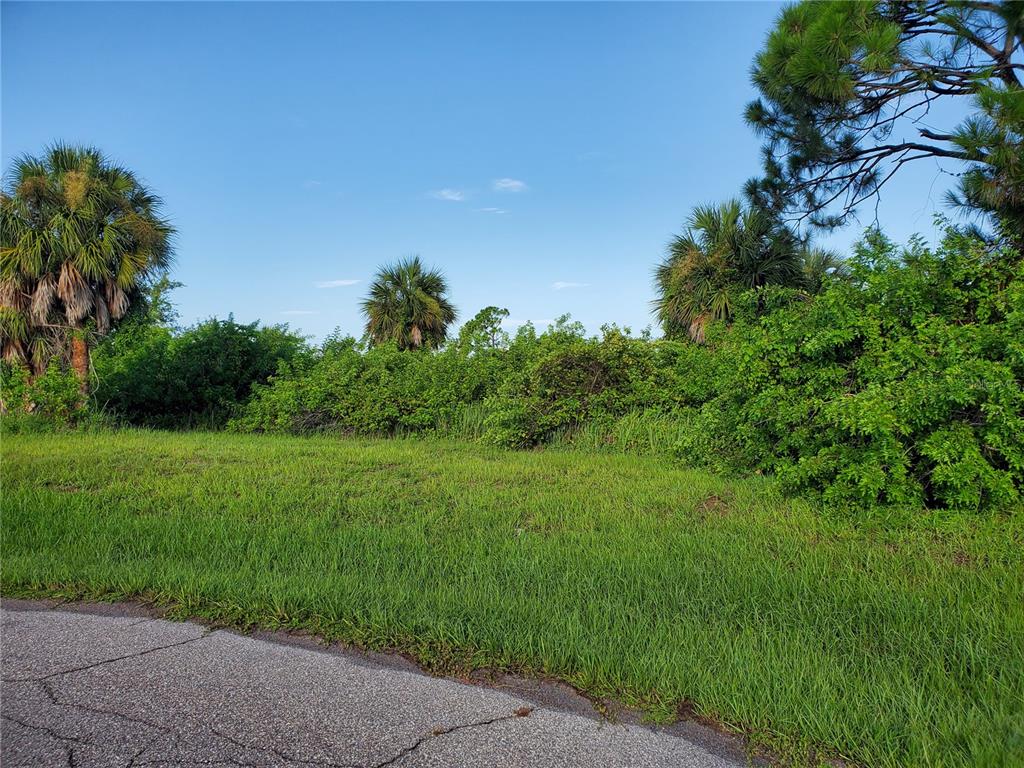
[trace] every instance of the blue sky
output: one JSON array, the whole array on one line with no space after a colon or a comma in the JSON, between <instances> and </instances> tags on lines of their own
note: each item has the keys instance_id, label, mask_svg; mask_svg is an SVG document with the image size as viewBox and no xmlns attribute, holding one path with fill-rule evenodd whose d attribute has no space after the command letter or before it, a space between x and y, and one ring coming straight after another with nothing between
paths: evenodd
<instances>
[{"instance_id":1,"label":"blue sky","mask_svg":"<svg viewBox=\"0 0 1024 768\"><path fill-rule=\"evenodd\" d=\"M92 3L2 3L2 160L39 151L51 140L93 144L135 171L165 199L167 213L179 231L173 277L186 285L173 294L183 323L233 312L238 321L286 322L320 339L334 328L361 333L358 303L377 266L415 253L447 273L461 322L488 304L509 308L512 325L529 319L542 326L565 311L594 331L605 321L640 329L650 324L651 269L694 205L732 197L759 167L758 140L742 121L742 106L754 96L749 80L750 63L781 6L771 3L586 4ZM889 188L878 211L882 223L896 238L933 233L931 217L949 180L933 165L912 169ZM845 246L858 234L854 228L833 236L832 243Z\"/></svg>"}]
</instances>

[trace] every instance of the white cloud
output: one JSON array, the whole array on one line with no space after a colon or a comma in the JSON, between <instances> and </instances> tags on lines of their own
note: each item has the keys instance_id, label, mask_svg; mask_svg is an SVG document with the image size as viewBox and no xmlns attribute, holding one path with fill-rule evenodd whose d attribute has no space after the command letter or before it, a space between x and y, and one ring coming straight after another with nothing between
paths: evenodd
<instances>
[{"instance_id":1,"label":"white cloud","mask_svg":"<svg viewBox=\"0 0 1024 768\"><path fill-rule=\"evenodd\" d=\"M303 185L305 188L310 189L322 186L323 182L313 179L309 179L304 182Z\"/></svg>"},{"instance_id":2,"label":"white cloud","mask_svg":"<svg viewBox=\"0 0 1024 768\"><path fill-rule=\"evenodd\" d=\"M338 279L336 280L329 280L316 282L315 285L318 288L334 288L354 285L360 281L357 279Z\"/></svg>"},{"instance_id":3,"label":"white cloud","mask_svg":"<svg viewBox=\"0 0 1024 768\"><path fill-rule=\"evenodd\" d=\"M460 202L466 200L466 194L464 191L450 188L445 188L430 192L430 196L439 200Z\"/></svg>"},{"instance_id":4,"label":"white cloud","mask_svg":"<svg viewBox=\"0 0 1024 768\"><path fill-rule=\"evenodd\" d=\"M280 314L285 315L291 316L310 315L317 314L317 312L312 310L285 310L280 312Z\"/></svg>"},{"instance_id":5,"label":"white cloud","mask_svg":"<svg viewBox=\"0 0 1024 768\"><path fill-rule=\"evenodd\" d=\"M520 192L527 189L527 184L520 180L506 177L494 180L492 186L495 191L504 192Z\"/></svg>"},{"instance_id":6,"label":"white cloud","mask_svg":"<svg viewBox=\"0 0 1024 768\"><path fill-rule=\"evenodd\" d=\"M504 214L508 212L503 209L495 207L484 207L486 208L477 209L481 212L493 214Z\"/></svg>"},{"instance_id":7,"label":"white cloud","mask_svg":"<svg viewBox=\"0 0 1024 768\"><path fill-rule=\"evenodd\" d=\"M578 288L589 287L590 283L565 281L556 281L550 286L555 290L559 290Z\"/></svg>"}]
</instances>

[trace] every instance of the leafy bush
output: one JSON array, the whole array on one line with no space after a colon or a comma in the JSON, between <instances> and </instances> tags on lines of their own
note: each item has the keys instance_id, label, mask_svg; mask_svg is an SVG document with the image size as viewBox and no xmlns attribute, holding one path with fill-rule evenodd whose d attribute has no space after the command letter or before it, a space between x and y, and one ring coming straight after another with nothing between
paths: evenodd
<instances>
[{"instance_id":1,"label":"leafy bush","mask_svg":"<svg viewBox=\"0 0 1024 768\"><path fill-rule=\"evenodd\" d=\"M872 234L859 246L851 264L852 282L835 282L817 299L805 302L785 296L780 307L758 319L750 317L719 337L714 353L719 359L717 392L702 405L676 450L688 460L738 469L775 472L789 489L820 491L828 504L864 507L880 504L919 508L922 504L962 509L1005 509L1019 501L1024 474L1024 346L1024 274L1018 254L985 247L982 243L950 230L937 253L915 240L902 254L880 234Z\"/></svg>"},{"instance_id":2,"label":"leafy bush","mask_svg":"<svg viewBox=\"0 0 1024 768\"><path fill-rule=\"evenodd\" d=\"M526 447L548 441L552 436L574 431L592 420L609 422L633 410L671 406L673 390L668 384L661 350L679 346L670 342L652 343L646 338L636 338L613 326L605 326L601 338L586 338L582 326L564 317L530 346L523 365L516 368L488 401L489 411L485 438L490 442L511 447Z\"/></svg>"},{"instance_id":3,"label":"leafy bush","mask_svg":"<svg viewBox=\"0 0 1024 768\"><path fill-rule=\"evenodd\" d=\"M0 396L0 411L3 415L3 427L5 432L49 431L57 427L70 426L82 420L86 415L78 380L71 371L64 369L55 362L51 364L45 373L33 379L28 368L23 365L3 362L0 366L0 377L2 381Z\"/></svg>"},{"instance_id":4,"label":"leafy bush","mask_svg":"<svg viewBox=\"0 0 1024 768\"><path fill-rule=\"evenodd\" d=\"M521 328L513 340L496 330L504 312L488 307L464 327L458 339L440 352L399 350L395 345L383 344L369 348L351 337L330 338L317 355L282 367L269 386L259 387L242 414L231 422L232 429L244 431L287 432L338 430L362 434L388 434L430 431L514 447L538 444L596 418L614 419L638 408L670 407L675 401L659 357L682 346L675 343L652 344L613 327L606 328L601 338L586 338L583 327L565 316L539 336L530 324Z\"/></svg>"},{"instance_id":5,"label":"leafy bush","mask_svg":"<svg viewBox=\"0 0 1024 768\"><path fill-rule=\"evenodd\" d=\"M247 400L255 383L263 383L277 371L279 363L291 361L306 352L304 339L288 330L287 326L260 327L257 323L239 324L230 317L226 320L210 319L176 334L161 325L140 324L121 329L96 350L93 361L98 380L92 399L99 407L130 423L154 426L220 426Z\"/></svg>"},{"instance_id":6,"label":"leafy bush","mask_svg":"<svg viewBox=\"0 0 1024 768\"><path fill-rule=\"evenodd\" d=\"M480 402L496 377L492 369L499 359L485 355L465 355L453 346L438 354L425 350L405 351L392 344L381 344L368 349L352 337L333 337L325 343L316 357L282 365L270 385L258 387L243 413L231 423L233 429L242 431L297 432L340 430L363 434L393 434L399 432L417 432L452 424L467 405Z\"/></svg>"},{"instance_id":7,"label":"leafy bush","mask_svg":"<svg viewBox=\"0 0 1024 768\"><path fill-rule=\"evenodd\" d=\"M389 434L434 431L474 439L483 433L484 399L493 393L514 367L521 365L526 349L537 341L531 325L524 327L512 343L500 327L508 311L488 306L463 326L457 339L441 350L401 350L394 344L384 343L370 347L350 336L333 335L314 353L282 366L268 386L258 387L244 410L230 425L236 431L295 432L334 430L365 434Z\"/></svg>"}]
</instances>

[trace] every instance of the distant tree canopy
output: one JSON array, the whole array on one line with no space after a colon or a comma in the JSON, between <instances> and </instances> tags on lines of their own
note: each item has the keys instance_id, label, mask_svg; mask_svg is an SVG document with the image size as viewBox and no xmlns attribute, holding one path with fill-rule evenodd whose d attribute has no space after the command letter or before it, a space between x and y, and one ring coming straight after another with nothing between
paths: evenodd
<instances>
[{"instance_id":1,"label":"distant tree canopy","mask_svg":"<svg viewBox=\"0 0 1024 768\"><path fill-rule=\"evenodd\" d=\"M439 348L447 337L448 327L456 320L456 310L447 298L448 288L447 282L441 270L425 268L419 257L415 256L381 268L371 284L369 294L362 302L362 310L366 320L366 332L372 344L394 342L400 349Z\"/></svg>"},{"instance_id":2,"label":"distant tree canopy","mask_svg":"<svg viewBox=\"0 0 1024 768\"><path fill-rule=\"evenodd\" d=\"M964 0L956 2L800 2L784 10L755 61L752 80L762 96L747 107L746 118L767 140L764 149L765 176L748 182L747 194L757 205L824 227L840 225L907 163L930 158L958 161L959 191L950 194L950 203L993 216L1011 233L1024 231L1024 2ZM939 126L930 110L934 104L959 98L971 112L959 125Z\"/></svg>"},{"instance_id":3,"label":"distant tree canopy","mask_svg":"<svg viewBox=\"0 0 1024 768\"><path fill-rule=\"evenodd\" d=\"M161 201L128 170L112 163L96 149L55 144L40 157L24 156L13 163L0 196L3 217L0 226L0 342L4 359L30 365L35 375L42 373L54 357L69 358L84 390L89 363L88 332L104 335L126 314L151 280L167 268L171 255L172 226L160 215Z\"/></svg>"},{"instance_id":4,"label":"distant tree canopy","mask_svg":"<svg viewBox=\"0 0 1024 768\"><path fill-rule=\"evenodd\" d=\"M509 334L502 329L502 324L509 316L509 310L491 305L482 309L471 319L464 324L460 330L457 344L464 353L483 353L488 351L506 348L510 342Z\"/></svg>"}]
</instances>

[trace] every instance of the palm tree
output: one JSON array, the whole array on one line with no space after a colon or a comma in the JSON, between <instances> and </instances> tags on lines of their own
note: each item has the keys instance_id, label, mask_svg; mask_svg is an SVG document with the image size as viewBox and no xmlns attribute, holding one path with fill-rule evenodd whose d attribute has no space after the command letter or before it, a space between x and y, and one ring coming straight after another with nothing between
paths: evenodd
<instances>
[{"instance_id":1,"label":"palm tree","mask_svg":"<svg viewBox=\"0 0 1024 768\"><path fill-rule=\"evenodd\" d=\"M823 291L829 280L844 278L849 274L849 270L843 258L834 251L811 247L804 247L800 253L803 288L810 294L818 294Z\"/></svg>"},{"instance_id":2,"label":"palm tree","mask_svg":"<svg viewBox=\"0 0 1024 768\"><path fill-rule=\"evenodd\" d=\"M759 289L768 285L794 285L800 283L801 263L795 236L772 216L759 208L744 208L738 200L733 200L718 206L699 206L690 216L685 233L677 236L670 242L668 255L654 270L658 298L653 302L655 311L668 336L685 335L696 341L703 342L705 325L714 320L728 320L733 315L735 294L738 290Z\"/></svg>"},{"instance_id":3,"label":"palm tree","mask_svg":"<svg viewBox=\"0 0 1024 768\"><path fill-rule=\"evenodd\" d=\"M0 194L0 352L5 360L29 365L34 375L41 374L54 357L68 358L85 392L89 365L89 333L106 334L141 293L148 279L169 266L173 228L158 214L162 203L129 171L110 162L97 149L54 144L40 157L24 156L14 162Z\"/></svg>"},{"instance_id":4,"label":"palm tree","mask_svg":"<svg viewBox=\"0 0 1024 768\"><path fill-rule=\"evenodd\" d=\"M415 256L380 269L370 287L369 295L362 303L362 310L366 320L366 331L372 343L395 342L400 349L437 348L445 341L448 327L456 320L456 310L446 297L448 286L442 273L435 269L426 270L419 257Z\"/></svg>"}]
</instances>

